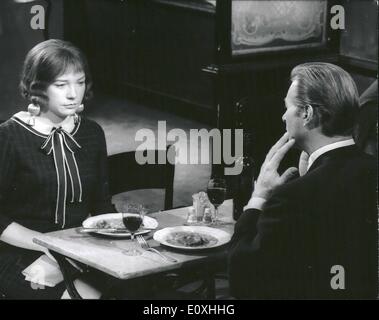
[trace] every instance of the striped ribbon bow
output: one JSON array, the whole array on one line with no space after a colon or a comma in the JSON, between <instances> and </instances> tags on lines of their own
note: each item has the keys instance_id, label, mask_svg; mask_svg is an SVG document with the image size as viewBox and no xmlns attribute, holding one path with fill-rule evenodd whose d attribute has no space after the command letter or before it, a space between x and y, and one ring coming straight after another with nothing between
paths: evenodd
<instances>
[{"instance_id":1,"label":"striped ribbon bow","mask_svg":"<svg viewBox=\"0 0 379 320\"><path fill-rule=\"evenodd\" d=\"M72 135L67 132L60 127L53 128L53 129L40 148L48 155L53 155L54 163L57 176L57 193L55 215L55 224L60 224L63 229L66 222L66 204L68 187L71 187L71 203L76 202L82 202L82 186L79 171L74 153L81 148Z\"/></svg>"}]
</instances>

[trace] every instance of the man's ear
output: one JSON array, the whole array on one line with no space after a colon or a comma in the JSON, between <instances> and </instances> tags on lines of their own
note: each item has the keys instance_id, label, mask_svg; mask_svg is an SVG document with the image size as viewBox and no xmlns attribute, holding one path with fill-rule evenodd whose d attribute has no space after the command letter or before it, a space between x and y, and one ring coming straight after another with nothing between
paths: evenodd
<instances>
[{"instance_id":1,"label":"man's ear","mask_svg":"<svg viewBox=\"0 0 379 320\"><path fill-rule=\"evenodd\" d=\"M303 125L306 126L312 121L314 115L314 111L312 106L309 104L308 104L304 106L304 109L302 117L303 117Z\"/></svg>"}]
</instances>

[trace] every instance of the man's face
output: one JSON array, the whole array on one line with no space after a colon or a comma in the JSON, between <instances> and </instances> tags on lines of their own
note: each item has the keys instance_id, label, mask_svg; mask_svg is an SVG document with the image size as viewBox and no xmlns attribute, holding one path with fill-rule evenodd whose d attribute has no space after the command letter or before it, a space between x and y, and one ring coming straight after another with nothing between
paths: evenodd
<instances>
[{"instance_id":1,"label":"man's face","mask_svg":"<svg viewBox=\"0 0 379 320\"><path fill-rule=\"evenodd\" d=\"M302 137L305 131L304 124L302 117L302 113L300 108L296 106L297 88L297 81L293 81L288 91L285 100L284 98L286 110L281 119L286 123L286 130L291 138L294 138L296 142L302 141Z\"/></svg>"}]
</instances>

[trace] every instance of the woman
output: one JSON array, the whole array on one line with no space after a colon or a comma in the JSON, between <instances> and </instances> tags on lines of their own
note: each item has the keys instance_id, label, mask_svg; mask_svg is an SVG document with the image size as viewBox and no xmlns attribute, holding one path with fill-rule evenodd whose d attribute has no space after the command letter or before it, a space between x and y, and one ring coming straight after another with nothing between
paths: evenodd
<instances>
[{"instance_id":1,"label":"woman","mask_svg":"<svg viewBox=\"0 0 379 320\"><path fill-rule=\"evenodd\" d=\"M17 113L0 126L0 291L8 298L60 298L65 290L63 282L52 288L46 287L42 290L34 290L21 272L41 255L48 254L47 250L33 242L33 238L42 233L78 226L90 215L113 211L108 190L106 158L106 145L103 131L99 125L78 115L83 108L82 103L90 98L92 84L87 62L81 51L68 42L52 39L38 44L27 54L23 68L20 86L22 95L31 102L27 111ZM80 290L90 298L100 295L82 282L77 281Z\"/></svg>"}]
</instances>

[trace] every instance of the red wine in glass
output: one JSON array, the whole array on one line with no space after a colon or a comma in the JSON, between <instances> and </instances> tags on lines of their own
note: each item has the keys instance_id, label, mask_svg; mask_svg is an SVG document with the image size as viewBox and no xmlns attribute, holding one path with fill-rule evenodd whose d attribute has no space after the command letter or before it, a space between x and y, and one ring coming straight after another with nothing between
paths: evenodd
<instances>
[{"instance_id":1,"label":"red wine in glass","mask_svg":"<svg viewBox=\"0 0 379 320\"><path fill-rule=\"evenodd\" d=\"M140 215L136 214L137 215L133 215L129 214L131 215L124 215L123 218L123 222L125 226L132 234L139 229L142 223L142 218Z\"/></svg>"},{"instance_id":2,"label":"red wine in glass","mask_svg":"<svg viewBox=\"0 0 379 320\"><path fill-rule=\"evenodd\" d=\"M138 213L122 213L122 220L125 227L130 231L131 235L131 239L132 243L135 243L134 239L135 239L134 235L135 233L140 227L143 221L143 215L142 211ZM135 247L131 250L124 250L123 252L128 255L133 256L139 255L142 254L141 251L137 250Z\"/></svg>"},{"instance_id":3,"label":"red wine in glass","mask_svg":"<svg viewBox=\"0 0 379 320\"><path fill-rule=\"evenodd\" d=\"M224 201L226 197L226 182L224 179L220 178L209 179L211 180L208 183L207 189L207 193L209 201L214 205L215 209L215 216L213 220L213 224L217 224L219 222L218 219L218 208Z\"/></svg>"},{"instance_id":4,"label":"red wine in glass","mask_svg":"<svg viewBox=\"0 0 379 320\"><path fill-rule=\"evenodd\" d=\"M218 207L220 205L225 201L226 195L226 188L208 188L207 190L207 194L210 201L213 205Z\"/></svg>"}]
</instances>

